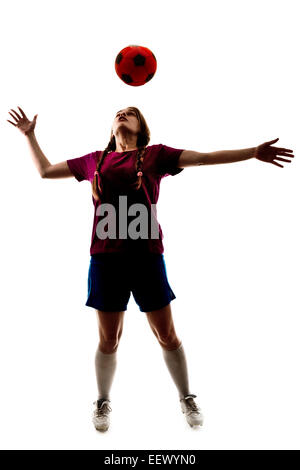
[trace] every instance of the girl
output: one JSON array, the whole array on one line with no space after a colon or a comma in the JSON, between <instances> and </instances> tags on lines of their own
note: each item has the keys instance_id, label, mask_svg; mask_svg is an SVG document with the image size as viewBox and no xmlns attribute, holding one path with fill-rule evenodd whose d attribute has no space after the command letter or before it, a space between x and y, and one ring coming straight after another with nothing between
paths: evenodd
<instances>
[{"instance_id":1,"label":"girl","mask_svg":"<svg viewBox=\"0 0 300 470\"><path fill-rule=\"evenodd\" d=\"M182 344L175 331L170 302L176 298L168 282L165 262L162 230L156 218L156 207L161 179L166 176L179 174L186 167L208 164L229 163L254 158L282 167L275 159L284 162L291 162L282 156L293 157L292 150L270 146L279 139L263 143L256 147L238 150L229 150L206 153L173 148L162 144L149 146L150 132L144 117L137 107L129 107L116 113L113 123L109 143L103 152L96 151L83 156L52 165L41 151L34 133L37 115L30 122L19 106L19 113L13 110L9 113L15 122L7 120L26 136L33 160L42 178L64 178L73 176L79 181L88 180L92 187L92 198L95 210L90 251L90 263L88 275L88 294L86 305L96 309L100 341L96 351L95 364L98 392L98 398L94 403L93 422L97 430L107 431L110 420L110 391L117 363L117 350L122 332L124 315L131 292L141 312L145 312L150 326L161 347L165 362L178 391L181 408L190 426L203 424L203 415L190 390L185 352ZM132 218L137 210L141 215L137 221ZM141 230L136 232L138 224Z\"/></svg>"}]
</instances>

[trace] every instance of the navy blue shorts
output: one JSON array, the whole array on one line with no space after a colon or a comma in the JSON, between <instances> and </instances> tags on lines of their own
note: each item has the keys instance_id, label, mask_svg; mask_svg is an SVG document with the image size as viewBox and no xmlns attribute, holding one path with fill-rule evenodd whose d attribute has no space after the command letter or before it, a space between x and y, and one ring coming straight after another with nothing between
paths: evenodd
<instances>
[{"instance_id":1,"label":"navy blue shorts","mask_svg":"<svg viewBox=\"0 0 300 470\"><path fill-rule=\"evenodd\" d=\"M92 307L98 310L109 311L122 311L127 310L127 305L132 291L134 299L142 312L152 311L163 307L176 297L168 282L164 255L160 254L148 252L144 254L112 253L100 253L95 255L91 255L88 276L88 297L85 305Z\"/></svg>"}]
</instances>

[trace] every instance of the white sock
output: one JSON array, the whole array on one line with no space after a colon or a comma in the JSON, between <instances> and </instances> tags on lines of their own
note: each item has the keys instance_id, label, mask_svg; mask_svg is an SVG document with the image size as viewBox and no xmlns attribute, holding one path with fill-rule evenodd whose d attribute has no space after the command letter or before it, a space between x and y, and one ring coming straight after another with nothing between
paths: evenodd
<instances>
[{"instance_id":1,"label":"white sock","mask_svg":"<svg viewBox=\"0 0 300 470\"><path fill-rule=\"evenodd\" d=\"M117 362L117 352L107 354L102 352L98 347L96 352L95 359L95 365L97 382L98 390L98 399L105 398L109 399L110 397L109 395L116 368Z\"/></svg>"},{"instance_id":2,"label":"white sock","mask_svg":"<svg viewBox=\"0 0 300 470\"><path fill-rule=\"evenodd\" d=\"M186 358L182 343L176 350L169 351L163 348L163 356L168 368L171 375L174 381L179 393L179 398L182 398L190 393L189 388L189 382L188 375Z\"/></svg>"}]
</instances>

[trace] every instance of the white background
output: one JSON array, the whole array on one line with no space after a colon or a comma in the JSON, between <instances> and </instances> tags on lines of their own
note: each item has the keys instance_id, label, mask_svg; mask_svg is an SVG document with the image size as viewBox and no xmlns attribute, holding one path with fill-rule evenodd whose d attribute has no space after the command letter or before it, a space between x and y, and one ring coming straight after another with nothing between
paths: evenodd
<instances>
[{"instance_id":1,"label":"white background","mask_svg":"<svg viewBox=\"0 0 300 470\"><path fill-rule=\"evenodd\" d=\"M299 135L299 53L298 1L215 1L113 1L25 1L2 2L0 13L1 65L0 109L1 195L1 381L0 418L1 448L9 449L299 449L299 285ZM112 403L111 429L105 434L95 431L91 419L96 390L94 359L98 338L95 310L85 306L93 210L90 183L79 183L74 179L42 180L32 162L24 136L8 122L10 109L21 106L31 119L38 112L36 137L51 164L106 148L115 111L135 105L143 112L151 131L150 145L161 143L177 148L204 152L252 147L279 137L278 146L294 149L295 159L282 168L256 160L226 164L187 168L180 174L163 179L157 213L163 231L168 278L177 298L171 303L176 331L184 346L189 368L191 390L205 415L204 428L189 428L180 409L177 391L164 362L160 346L131 296L118 353L118 366L111 393ZM154 52L158 65L155 77L143 87L127 87L115 74L114 59L120 50L130 44L144 45Z\"/></svg>"}]
</instances>

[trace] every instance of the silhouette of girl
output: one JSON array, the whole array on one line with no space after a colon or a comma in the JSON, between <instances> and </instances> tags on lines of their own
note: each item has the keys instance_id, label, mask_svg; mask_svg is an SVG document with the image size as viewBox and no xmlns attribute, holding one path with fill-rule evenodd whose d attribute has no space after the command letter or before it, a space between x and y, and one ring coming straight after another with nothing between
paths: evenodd
<instances>
[{"instance_id":1,"label":"silhouette of girl","mask_svg":"<svg viewBox=\"0 0 300 470\"><path fill-rule=\"evenodd\" d=\"M30 122L19 106L19 112L9 112L15 122L7 120L26 136L33 160L42 178L54 179L74 176L79 181L87 180L91 183L93 204L95 209L90 252L90 263L88 275L88 296L86 304L96 310L100 341L96 351L95 364L98 392L98 398L94 403L93 422L97 430L105 431L109 427L111 407L110 391L117 363L117 350L123 327L123 320L131 292L140 310L146 313L149 324L162 349L164 360L178 390L181 408L190 426L203 424L203 414L194 399L197 395L190 393L186 358L183 346L175 331L170 302L176 298L168 282L162 242L163 234L156 218L155 209L159 194L160 181L163 177L180 174L185 167L234 162L253 158L282 167L278 162L292 162L284 157L293 158L292 150L273 146L278 138L255 147L238 150L228 150L205 153L173 148L162 144L149 146L150 132L144 117L137 107L129 107L116 113L113 123L109 142L104 151L96 151L78 158L71 159L52 165L41 150L34 134L37 115ZM130 218L136 215L136 209L144 214L139 220L142 237L136 237L136 220ZM126 233L119 234L120 222L125 216L131 236ZM157 231L154 237L150 232L150 222L156 220ZM100 206L112 208L105 217ZM120 195L127 199L125 207L120 204ZM110 225L110 237L103 229Z\"/></svg>"}]
</instances>

